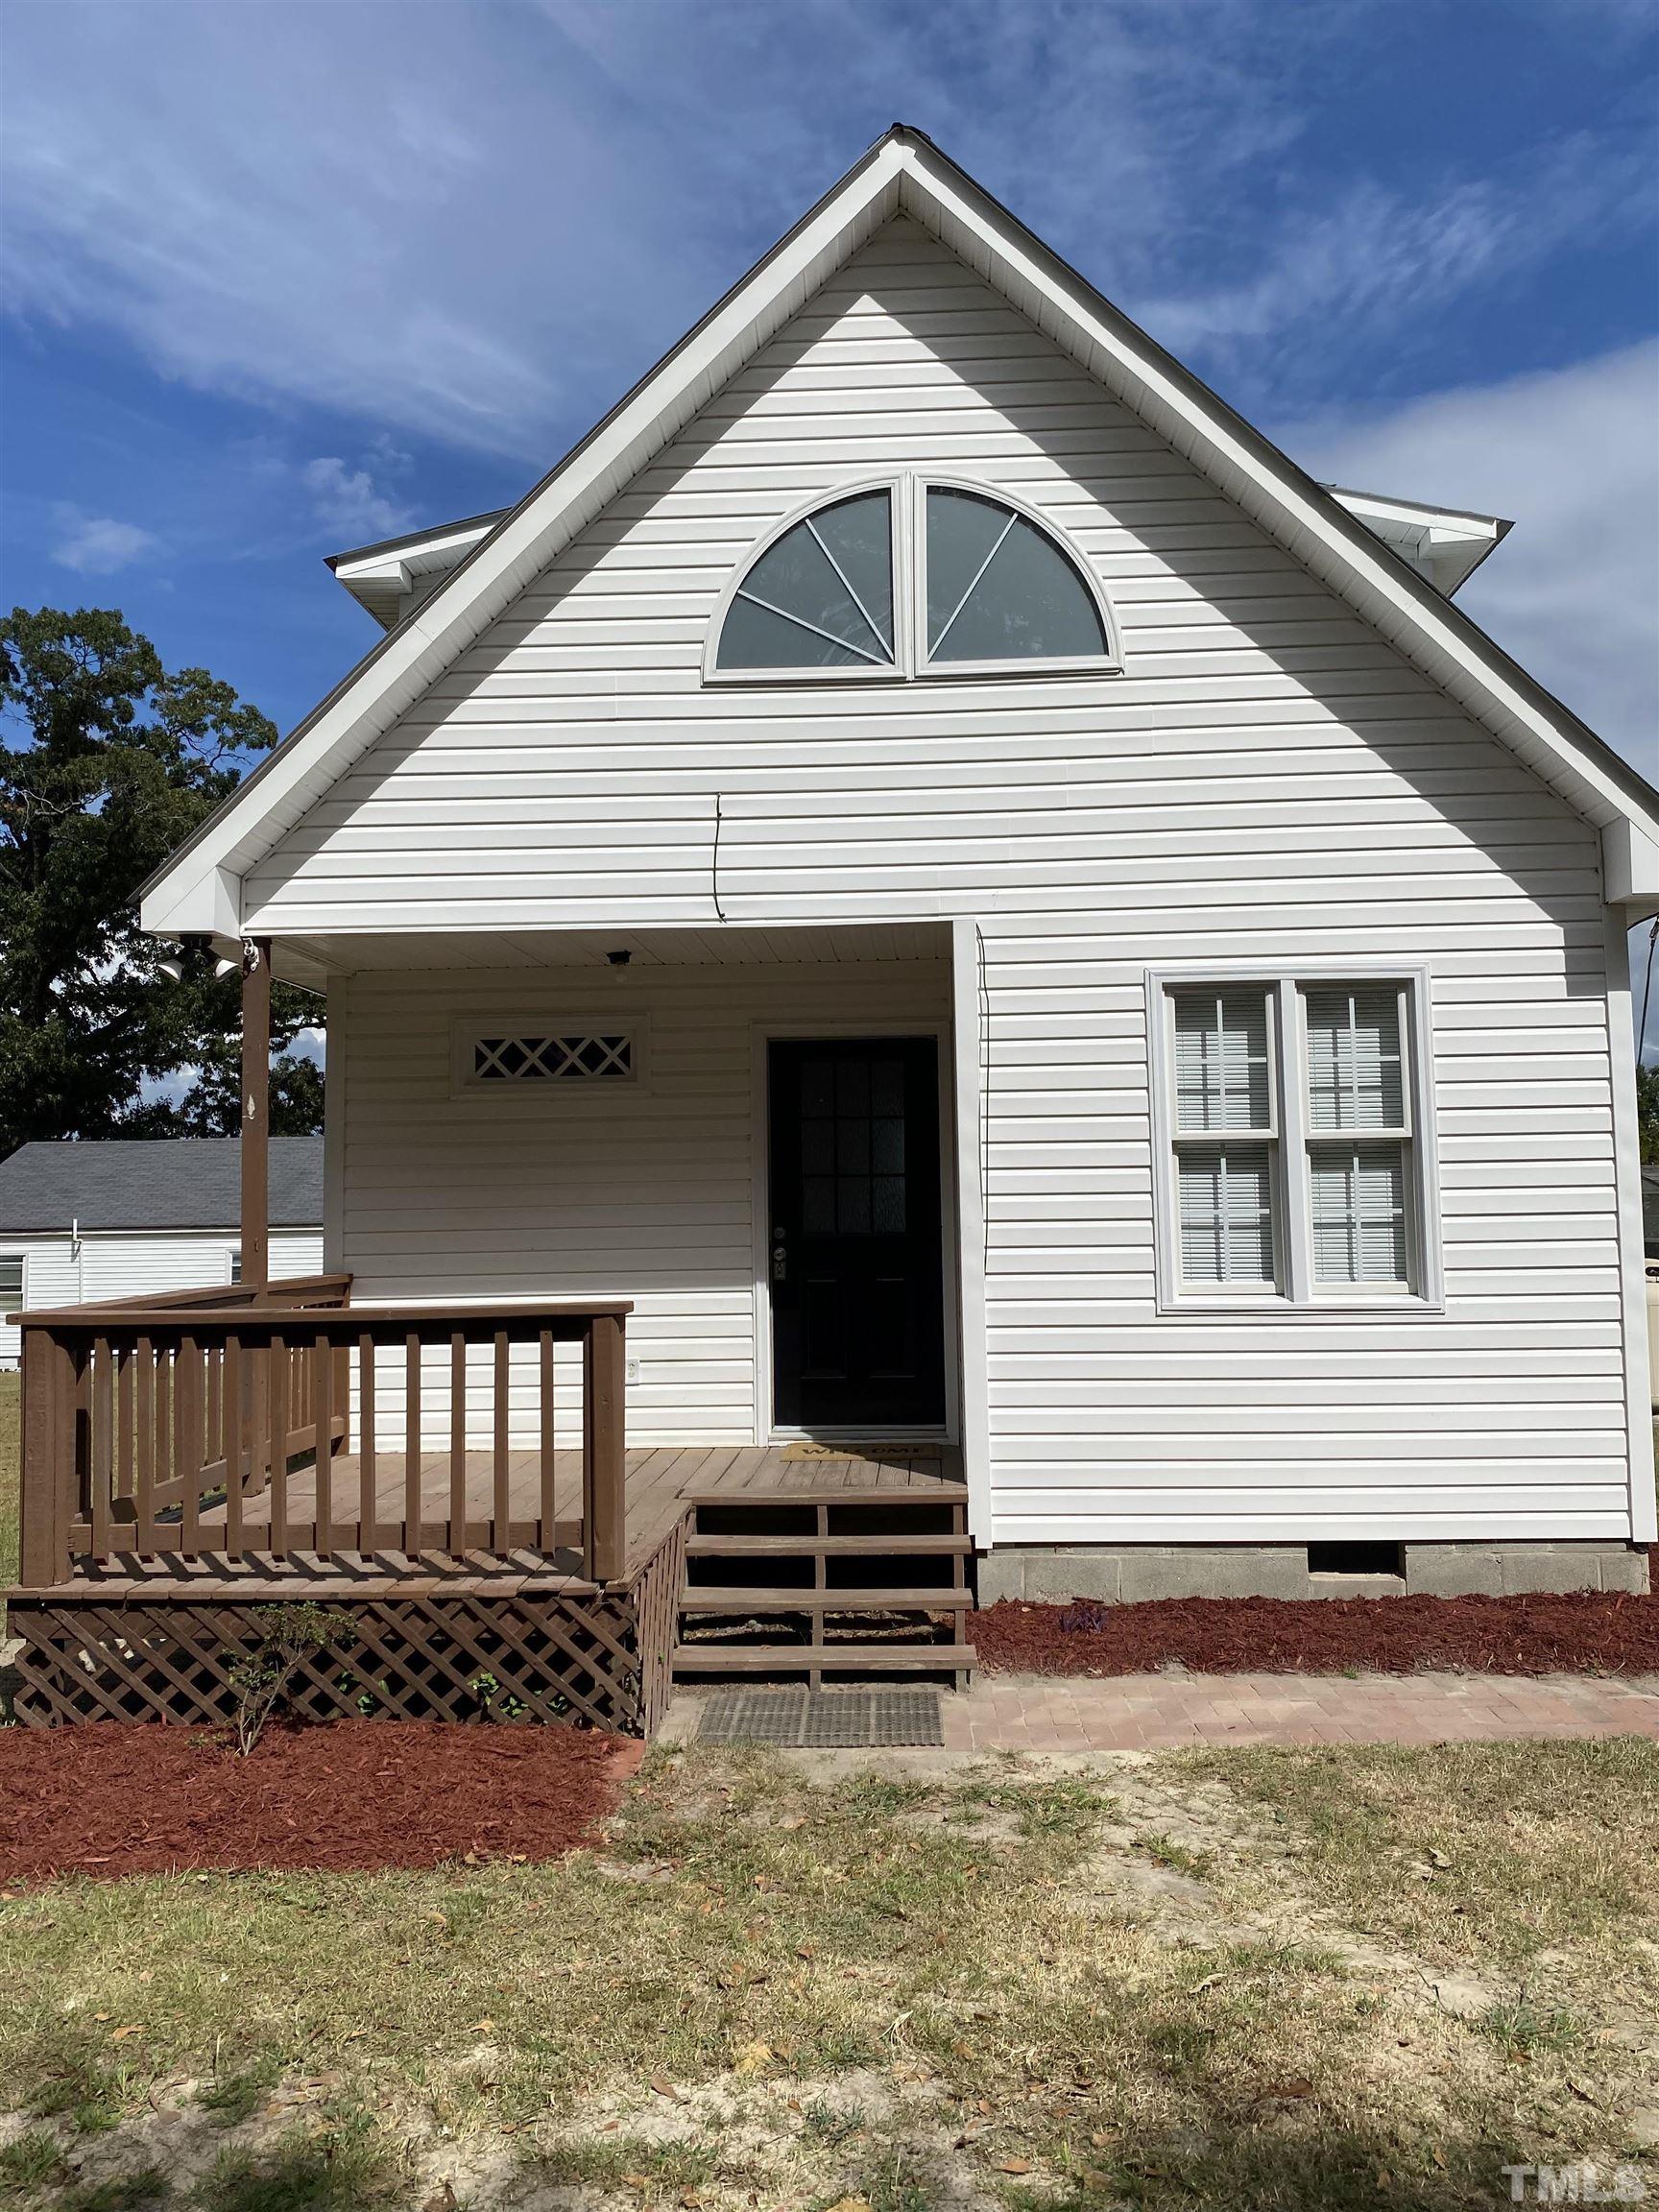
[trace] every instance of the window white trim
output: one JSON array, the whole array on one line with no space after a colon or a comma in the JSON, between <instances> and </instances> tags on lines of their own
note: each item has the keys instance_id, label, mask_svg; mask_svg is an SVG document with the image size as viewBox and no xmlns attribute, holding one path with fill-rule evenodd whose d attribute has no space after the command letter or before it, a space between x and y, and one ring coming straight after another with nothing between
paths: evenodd
<instances>
[{"instance_id":1,"label":"window white trim","mask_svg":"<svg viewBox=\"0 0 1659 2212\"><path fill-rule=\"evenodd\" d=\"M649 1023L644 1012L634 1010L615 1014L549 1015L545 1011L492 1017L467 1016L451 1022L451 1096L541 1106L556 1100L600 1103L640 1094L649 1088ZM476 1072L476 1048L482 1038L498 1036L535 1038L593 1037L625 1034L630 1042L630 1072L589 1076L585 1079L491 1079Z\"/></svg>"},{"instance_id":2,"label":"window white trim","mask_svg":"<svg viewBox=\"0 0 1659 2212\"><path fill-rule=\"evenodd\" d=\"M1152 1134L1158 1310L1169 1313L1311 1313L1443 1312L1444 1307L1439 1192L1431 1072L1431 977L1428 969L1317 960L1294 964L1195 964L1146 971L1145 983ZM1172 1000L1179 990L1257 986L1268 996L1273 1119L1271 1132L1233 1131L1232 1142L1268 1144L1273 1157L1276 1284L1188 1285L1181 1279L1178 1147L1215 1135L1177 1129ZM1310 1131L1305 989L1344 983L1392 987L1401 993L1406 1125L1402 1130ZM1402 1142L1406 1156L1407 1282L1402 1284L1320 1282L1314 1270L1310 1156L1318 1147L1356 1142Z\"/></svg>"},{"instance_id":3,"label":"window white trim","mask_svg":"<svg viewBox=\"0 0 1659 2212\"><path fill-rule=\"evenodd\" d=\"M721 589L706 635L701 680L708 686L860 683L949 682L973 679L1030 680L1050 675L1122 674L1121 634L1114 610L1094 564L1064 529L1035 506L998 485L944 471L901 469L831 483L790 511L749 546ZM965 493L1004 507L1043 533L1070 564L1089 593L1099 617L1108 650L1101 656L930 663L926 654L926 500L932 487ZM889 494L892 534L894 656L892 662L754 668L718 667L718 651L727 617L756 564L791 530L849 497L879 492Z\"/></svg>"}]
</instances>

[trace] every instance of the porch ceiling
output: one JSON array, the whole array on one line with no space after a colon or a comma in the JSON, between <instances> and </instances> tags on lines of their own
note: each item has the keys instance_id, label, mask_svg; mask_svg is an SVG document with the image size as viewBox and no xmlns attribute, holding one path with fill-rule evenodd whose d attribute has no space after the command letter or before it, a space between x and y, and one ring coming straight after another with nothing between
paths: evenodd
<instances>
[{"instance_id":1,"label":"porch ceiling","mask_svg":"<svg viewBox=\"0 0 1659 2212\"><path fill-rule=\"evenodd\" d=\"M670 926L552 931L373 932L282 937L273 941L273 971L284 978L310 984L323 975L383 971L458 971L605 967L614 951L627 951L630 966L834 964L848 962L929 962L950 958L951 926L948 921L818 925Z\"/></svg>"}]
</instances>

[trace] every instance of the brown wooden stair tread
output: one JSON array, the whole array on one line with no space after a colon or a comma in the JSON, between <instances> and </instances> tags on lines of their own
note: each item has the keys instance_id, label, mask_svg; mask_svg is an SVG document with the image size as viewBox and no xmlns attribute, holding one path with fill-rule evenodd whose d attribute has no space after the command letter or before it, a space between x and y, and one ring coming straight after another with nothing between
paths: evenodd
<instances>
[{"instance_id":1,"label":"brown wooden stair tread","mask_svg":"<svg viewBox=\"0 0 1659 2212\"><path fill-rule=\"evenodd\" d=\"M703 1585L685 1588L680 1599L681 1611L730 1613L770 1613L795 1611L867 1612L896 1611L962 1610L974 1604L971 1592L945 1587L934 1589L872 1589L758 1588Z\"/></svg>"},{"instance_id":2,"label":"brown wooden stair tread","mask_svg":"<svg viewBox=\"0 0 1659 2212\"><path fill-rule=\"evenodd\" d=\"M757 1646L677 1645L674 1656L675 1671L766 1672L818 1669L834 1671L959 1672L977 1667L975 1647L969 1644L890 1645L868 1643Z\"/></svg>"},{"instance_id":3,"label":"brown wooden stair tread","mask_svg":"<svg viewBox=\"0 0 1659 2212\"><path fill-rule=\"evenodd\" d=\"M854 1535L830 1535L805 1531L783 1534L693 1533L686 1549L690 1556L849 1555L969 1555L974 1548L971 1537L946 1531L919 1534L862 1533Z\"/></svg>"}]
</instances>

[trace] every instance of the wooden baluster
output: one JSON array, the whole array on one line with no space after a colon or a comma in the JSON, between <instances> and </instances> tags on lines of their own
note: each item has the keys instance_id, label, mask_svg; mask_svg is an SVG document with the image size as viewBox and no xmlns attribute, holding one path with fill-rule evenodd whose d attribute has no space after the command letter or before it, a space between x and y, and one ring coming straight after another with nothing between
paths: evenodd
<instances>
[{"instance_id":1,"label":"wooden baluster","mask_svg":"<svg viewBox=\"0 0 1659 2212\"><path fill-rule=\"evenodd\" d=\"M157 1342L156 1350L154 1396L155 1467L156 1485L167 1499L176 1477L172 1407L175 1378L172 1347ZM171 1549L175 1538L174 1524L157 1524L157 1549Z\"/></svg>"},{"instance_id":2,"label":"wooden baluster","mask_svg":"<svg viewBox=\"0 0 1659 2212\"><path fill-rule=\"evenodd\" d=\"M344 1456L350 1450L350 1392L351 1348L349 1340L343 1340L334 1348L334 1367L331 1390L331 1397L335 1418L340 1422L339 1454Z\"/></svg>"},{"instance_id":3,"label":"wooden baluster","mask_svg":"<svg viewBox=\"0 0 1659 2212\"><path fill-rule=\"evenodd\" d=\"M202 1422L202 1358L196 1338L181 1334L176 1354L174 1406L175 1456L181 1492L180 1548L185 1554L199 1553L202 1549L201 1521Z\"/></svg>"},{"instance_id":4,"label":"wooden baluster","mask_svg":"<svg viewBox=\"0 0 1659 2212\"><path fill-rule=\"evenodd\" d=\"M312 1419L315 1443L316 1551L323 1555L332 1551L332 1418L333 1349L327 1337L320 1334L313 1343L311 1364Z\"/></svg>"},{"instance_id":5,"label":"wooden baluster","mask_svg":"<svg viewBox=\"0 0 1659 2212\"><path fill-rule=\"evenodd\" d=\"M467 1549L466 1338L457 1332L451 1335L450 1421L449 1551L457 1556Z\"/></svg>"},{"instance_id":6,"label":"wooden baluster","mask_svg":"<svg viewBox=\"0 0 1659 2212\"><path fill-rule=\"evenodd\" d=\"M494 1338L493 1382L493 1548L497 1554L505 1554L511 1549L510 1411L510 1346L506 1332L497 1332Z\"/></svg>"},{"instance_id":7,"label":"wooden baluster","mask_svg":"<svg viewBox=\"0 0 1659 2212\"><path fill-rule=\"evenodd\" d=\"M134 1460L135 1420L133 1392L134 1377L134 1352L131 1345L119 1352L116 1369L116 1492L122 1500L131 1502L134 1495Z\"/></svg>"},{"instance_id":8,"label":"wooden baluster","mask_svg":"<svg viewBox=\"0 0 1659 2212\"><path fill-rule=\"evenodd\" d=\"M288 1550L287 1475L290 1369L288 1349L280 1334L272 1335L267 1354L267 1402L271 1496L270 1510L270 1548L275 1554Z\"/></svg>"},{"instance_id":9,"label":"wooden baluster","mask_svg":"<svg viewBox=\"0 0 1659 2212\"><path fill-rule=\"evenodd\" d=\"M216 1343L205 1348L205 1438L204 1448L204 1463L214 1464L224 1458L222 1390L222 1348Z\"/></svg>"},{"instance_id":10,"label":"wooden baluster","mask_svg":"<svg viewBox=\"0 0 1659 2212\"><path fill-rule=\"evenodd\" d=\"M625 1371L624 1337L619 1315L593 1315L584 1335L584 1407L583 1534L586 1575L600 1583L619 1578L625 1566L625 1432L623 1400Z\"/></svg>"},{"instance_id":11,"label":"wooden baluster","mask_svg":"<svg viewBox=\"0 0 1659 2212\"><path fill-rule=\"evenodd\" d=\"M358 1550L366 1553L376 1548L378 1522L376 1484L376 1451L374 1342L372 1335L364 1332L358 1339L359 1454L360 1457Z\"/></svg>"},{"instance_id":12,"label":"wooden baluster","mask_svg":"<svg viewBox=\"0 0 1659 2212\"><path fill-rule=\"evenodd\" d=\"M107 1337L93 1337L90 1352L91 1372L90 1503L93 1553L100 1558L108 1557L113 1548L110 1508L114 1486L114 1425L111 1348Z\"/></svg>"},{"instance_id":13,"label":"wooden baluster","mask_svg":"<svg viewBox=\"0 0 1659 2212\"><path fill-rule=\"evenodd\" d=\"M156 1424L155 1407L156 1385L156 1351L149 1336L139 1335L134 1346L135 1543L139 1552L154 1552L158 1543L154 1502Z\"/></svg>"},{"instance_id":14,"label":"wooden baluster","mask_svg":"<svg viewBox=\"0 0 1659 2212\"><path fill-rule=\"evenodd\" d=\"M415 1553L423 1548L423 1516L421 1487L421 1347L419 1335L410 1332L405 1337L405 1384L404 1552Z\"/></svg>"},{"instance_id":15,"label":"wooden baluster","mask_svg":"<svg viewBox=\"0 0 1659 2212\"><path fill-rule=\"evenodd\" d=\"M241 1338L236 1333L228 1334L223 1350L219 1386L221 1447L225 1467L227 1551L232 1557L242 1556L245 1547L244 1529L245 1462L242 1402L244 1385Z\"/></svg>"},{"instance_id":16,"label":"wooden baluster","mask_svg":"<svg viewBox=\"0 0 1659 2212\"><path fill-rule=\"evenodd\" d=\"M555 1479L556 1466L556 1431L554 1387L555 1366L554 1341L550 1330L541 1330L538 1349L539 1370L540 1457L540 1523L537 1539L540 1548L548 1551L554 1549L556 1522Z\"/></svg>"},{"instance_id":17,"label":"wooden baluster","mask_svg":"<svg viewBox=\"0 0 1659 2212\"><path fill-rule=\"evenodd\" d=\"M64 1551L71 1548L70 1529L79 1513L85 1487L86 1458L85 1355L79 1345L60 1342L57 1353L55 1388L59 1433L62 1440L58 1460L55 1519Z\"/></svg>"}]
</instances>

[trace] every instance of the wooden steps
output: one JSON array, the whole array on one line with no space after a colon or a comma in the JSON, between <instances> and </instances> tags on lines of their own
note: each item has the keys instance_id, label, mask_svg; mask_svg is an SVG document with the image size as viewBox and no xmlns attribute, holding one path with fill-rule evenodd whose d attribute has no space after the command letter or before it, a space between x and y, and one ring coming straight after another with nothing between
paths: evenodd
<instances>
[{"instance_id":1,"label":"wooden steps","mask_svg":"<svg viewBox=\"0 0 1659 2212\"><path fill-rule=\"evenodd\" d=\"M682 1612L750 1614L800 1612L877 1612L966 1610L974 1601L967 1589L857 1588L749 1587L740 1585L686 1586L681 1599Z\"/></svg>"},{"instance_id":2,"label":"wooden steps","mask_svg":"<svg viewBox=\"0 0 1659 2212\"><path fill-rule=\"evenodd\" d=\"M676 1674L734 1672L766 1674L858 1672L862 1673L917 1672L970 1674L977 1662L974 1647L961 1643L904 1646L840 1643L830 1645L763 1646L731 1648L696 1644L677 1646L674 1662Z\"/></svg>"},{"instance_id":3,"label":"wooden steps","mask_svg":"<svg viewBox=\"0 0 1659 2212\"><path fill-rule=\"evenodd\" d=\"M976 1662L963 1632L965 1615L973 1603L966 1565L974 1548L966 1527L966 1491L960 1483L943 1481L918 1490L834 1489L704 1497L693 1502L673 1665L676 1676L807 1676L814 1687L829 1675L949 1674L964 1686Z\"/></svg>"},{"instance_id":4,"label":"wooden steps","mask_svg":"<svg viewBox=\"0 0 1659 2212\"><path fill-rule=\"evenodd\" d=\"M873 1557L970 1555L974 1547L966 1535L913 1535L894 1536L783 1534L702 1535L694 1532L687 1543L687 1557L862 1556Z\"/></svg>"}]
</instances>

